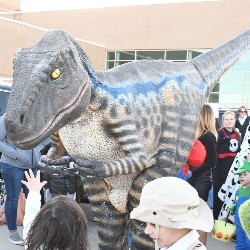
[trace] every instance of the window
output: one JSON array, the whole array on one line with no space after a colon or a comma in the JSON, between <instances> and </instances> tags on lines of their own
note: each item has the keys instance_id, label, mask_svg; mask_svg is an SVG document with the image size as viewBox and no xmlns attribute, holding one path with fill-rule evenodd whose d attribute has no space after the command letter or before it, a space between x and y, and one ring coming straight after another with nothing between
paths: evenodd
<instances>
[{"instance_id":1,"label":"window","mask_svg":"<svg viewBox=\"0 0 250 250\"><path fill-rule=\"evenodd\" d=\"M188 59L190 60L204 53L204 51L194 50L189 50L188 53Z\"/></svg>"},{"instance_id":2,"label":"window","mask_svg":"<svg viewBox=\"0 0 250 250\"><path fill-rule=\"evenodd\" d=\"M116 52L116 60L135 60L135 51L124 51L122 52Z\"/></svg>"},{"instance_id":3,"label":"window","mask_svg":"<svg viewBox=\"0 0 250 250\"><path fill-rule=\"evenodd\" d=\"M164 60L164 57L165 51L137 51L136 60L140 60L144 59L151 60L158 60L160 59Z\"/></svg>"},{"instance_id":4,"label":"window","mask_svg":"<svg viewBox=\"0 0 250 250\"><path fill-rule=\"evenodd\" d=\"M132 61L116 61L116 65L114 66L117 66L127 63Z\"/></svg>"},{"instance_id":5,"label":"window","mask_svg":"<svg viewBox=\"0 0 250 250\"><path fill-rule=\"evenodd\" d=\"M168 51L164 50L154 51L143 51L137 50L139 51L111 51L107 52L106 59L106 69L110 69L116 66L132 61L137 60L141 60L145 59L150 60L160 60L181 61L186 61L189 53L187 50L174 50ZM198 51L194 51L193 57L194 57L202 53Z\"/></svg>"},{"instance_id":6,"label":"window","mask_svg":"<svg viewBox=\"0 0 250 250\"><path fill-rule=\"evenodd\" d=\"M185 50L181 51L166 51L166 56L165 60L172 60L176 61L181 60L187 60L187 51Z\"/></svg>"},{"instance_id":7,"label":"window","mask_svg":"<svg viewBox=\"0 0 250 250\"><path fill-rule=\"evenodd\" d=\"M223 75L222 76L220 79L220 82L242 82L244 78L243 79L244 74L243 76L243 71L239 71L231 72L233 71L229 71L227 72Z\"/></svg>"},{"instance_id":8,"label":"window","mask_svg":"<svg viewBox=\"0 0 250 250\"><path fill-rule=\"evenodd\" d=\"M209 97L209 103L219 103L219 93L211 93Z\"/></svg>"}]
</instances>

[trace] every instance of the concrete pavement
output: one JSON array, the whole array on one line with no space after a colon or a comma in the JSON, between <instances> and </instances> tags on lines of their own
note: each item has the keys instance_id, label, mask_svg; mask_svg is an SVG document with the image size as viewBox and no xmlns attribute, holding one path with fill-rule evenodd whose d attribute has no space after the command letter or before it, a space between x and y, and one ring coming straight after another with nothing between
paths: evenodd
<instances>
[{"instance_id":1,"label":"concrete pavement","mask_svg":"<svg viewBox=\"0 0 250 250\"><path fill-rule=\"evenodd\" d=\"M96 228L96 224L93 220L93 216L91 212L89 204L84 203L80 203L81 206L84 210L89 220L89 235L90 249L93 250L97 250L98 246L97 242L98 240ZM23 250L24 248L20 246L16 246L9 242L8 237L8 230L6 225L2 225L4 226L0 226L0 250ZM212 238L210 232L208 239L207 246L207 250L234 250L235 248L235 243L231 242L227 243L221 242ZM22 236L22 226L18 226L18 231Z\"/></svg>"}]
</instances>

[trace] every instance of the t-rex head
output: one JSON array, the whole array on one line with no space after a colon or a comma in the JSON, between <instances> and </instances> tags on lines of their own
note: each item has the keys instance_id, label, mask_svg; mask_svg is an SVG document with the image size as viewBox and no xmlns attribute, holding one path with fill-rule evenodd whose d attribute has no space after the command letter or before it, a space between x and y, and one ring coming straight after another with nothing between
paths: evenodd
<instances>
[{"instance_id":1,"label":"t-rex head","mask_svg":"<svg viewBox=\"0 0 250 250\"><path fill-rule=\"evenodd\" d=\"M60 30L53 30L45 34L38 43L29 48L22 49L16 53L13 64L14 66L13 83L5 117L5 124L8 136L13 143L18 147L24 149L28 149L38 144L63 126L78 118L86 108L89 102L91 93L91 87L89 75L83 66L83 59L84 53L79 51L79 47L73 38L65 32Z\"/></svg>"}]
</instances>

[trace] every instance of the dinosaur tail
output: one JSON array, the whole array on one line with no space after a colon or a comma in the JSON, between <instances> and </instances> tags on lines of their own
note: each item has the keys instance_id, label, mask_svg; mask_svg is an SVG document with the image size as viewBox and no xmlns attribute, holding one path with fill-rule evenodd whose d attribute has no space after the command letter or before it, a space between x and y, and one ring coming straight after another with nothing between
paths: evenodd
<instances>
[{"instance_id":1,"label":"dinosaur tail","mask_svg":"<svg viewBox=\"0 0 250 250\"><path fill-rule=\"evenodd\" d=\"M200 74L202 79L202 83L206 86L206 96L207 98L216 84L219 78L234 64L247 49L250 45L250 28L248 30L241 34L218 47L193 59L190 61L197 69Z\"/></svg>"}]
</instances>

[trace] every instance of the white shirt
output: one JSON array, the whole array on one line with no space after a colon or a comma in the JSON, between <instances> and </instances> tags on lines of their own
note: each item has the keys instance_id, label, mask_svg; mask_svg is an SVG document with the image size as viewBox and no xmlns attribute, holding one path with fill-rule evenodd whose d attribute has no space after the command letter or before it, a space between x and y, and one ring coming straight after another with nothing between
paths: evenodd
<instances>
[{"instance_id":1,"label":"white shirt","mask_svg":"<svg viewBox=\"0 0 250 250\"><path fill-rule=\"evenodd\" d=\"M239 121L241 125L243 125L247 117L246 115L244 118L239 117L238 120Z\"/></svg>"},{"instance_id":2,"label":"white shirt","mask_svg":"<svg viewBox=\"0 0 250 250\"><path fill-rule=\"evenodd\" d=\"M30 229L31 225L37 214L40 210L41 204L41 196L39 192L34 191L30 191L27 198L26 203L25 210L25 214L23 224L23 239L25 240L27 236Z\"/></svg>"},{"instance_id":3,"label":"white shirt","mask_svg":"<svg viewBox=\"0 0 250 250\"><path fill-rule=\"evenodd\" d=\"M178 240L171 246L168 248L163 248L160 250L206 250L206 248L198 239L200 236L196 230L192 230L184 236Z\"/></svg>"}]
</instances>

